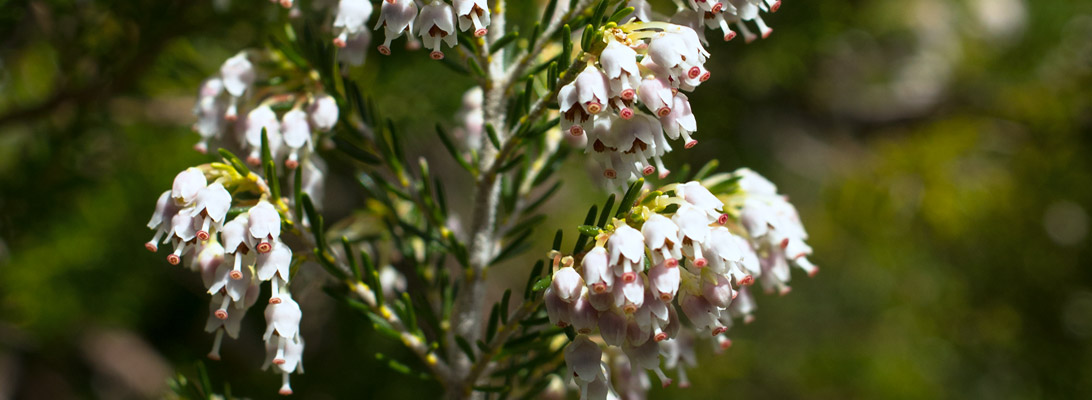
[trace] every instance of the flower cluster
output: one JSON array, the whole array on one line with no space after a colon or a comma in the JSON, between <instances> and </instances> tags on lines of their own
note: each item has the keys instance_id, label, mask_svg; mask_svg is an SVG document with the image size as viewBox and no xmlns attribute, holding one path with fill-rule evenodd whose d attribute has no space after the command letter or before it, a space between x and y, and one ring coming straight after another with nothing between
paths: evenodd
<instances>
[{"instance_id":1,"label":"flower cluster","mask_svg":"<svg viewBox=\"0 0 1092 400\"><path fill-rule=\"evenodd\" d=\"M253 165L259 165L263 131L267 137L269 147L276 160L283 160L287 167L293 169L312 152L315 133L328 131L338 122L339 110L335 99L324 92L286 93L280 94L264 93L242 119L237 117L246 109L247 100L256 96L253 86L258 72L250 59L251 55L260 56L257 51L244 51L225 61L218 75L209 78L202 84L194 110L198 120L193 127L202 139L194 148L203 153L208 151L213 141L220 146L243 148L248 155L246 160ZM279 116L273 106L290 108ZM270 58L270 54L262 53L263 57Z\"/></svg>"},{"instance_id":2,"label":"flower cluster","mask_svg":"<svg viewBox=\"0 0 1092 400\"><path fill-rule=\"evenodd\" d=\"M381 3L379 15L374 30L382 29L384 33L384 42L377 47L381 54L390 55L392 41L408 33L411 38L415 33L430 51L430 57L437 60L444 58L442 43L452 48L457 45L456 23L460 31L471 31L476 37L485 36L490 20L490 12L486 0L456 0L449 4L439 0L435 0L419 8L415 0L385 0ZM373 10L371 4L366 0L340 0L334 25L335 34L334 45L344 48L360 48L366 45L369 37L366 26Z\"/></svg>"},{"instance_id":3,"label":"flower cluster","mask_svg":"<svg viewBox=\"0 0 1092 400\"><path fill-rule=\"evenodd\" d=\"M586 152L602 166L604 176L610 179L647 175L659 170L662 177L669 173L660 159L672 149L667 140L681 137L687 149L698 143L690 136L697 128L687 97L679 90L690 91L711 76L703 65L709 54L700 43L697 33L691 28L672 24L633 22L607 31L605 44L595 61L591 60L573 81L559 90L557 99L561 116L561 129L574 136L588 134Z\"/></svg>"},{"instance_id":4,"label":"flower cluster","mask_svg":"<svg viewBox=\"0 0 1092 400\"><path fill-rule=\"evenodd\" d=\"M646 0L631 0L628 4L635 11L623 19L623 25L608 28L603 33L603 43L592 44L587 65L572 82L559 89L557 100L561 117L561 129L576 137L587 134L586 151L600 166L606 178L624 180L658 172L661 178L669 174L660 157L673 149L667 141L682 138L684 147L690 148L698 143L691 136L698 128L686 93L711 77L704 65L710 55L703 46L705 26L722 29L726 41L737 35L728 25L735 24L749 42L755 37L743 22L754 21L764 38L772 31L759 16L759 11L775 12L780 6L780 0L689 0L689 8L681 9L666 23L667 18L655 14Z\"/></svg>"},{"instance_id":5,"label":"flower cluster","mask_svg":"<svg viewBox=\"0 0 1092 400\"><path fill-rule=\"evenodd\" d=\"M270 282L271 294L265 313L268 327L264 337L268 353L267 366L271 364L283 375L282 394L289 394L288 374L294 371L302 372L300 361L303 343L298 333L301 311L289 292L290 268L293 260L292 251L281 239L282 215L267 196L264 181L241 176L229 166L222 164L207 164L184 170L175 177L172 188L160 196L148 227L156 232L145 247L154 253L163 242L173 244L173 250L167 257L169 264L178 265L188 256L190 269L199 272L211 298L210 313L205 329L216 336L208 358L219 361L223 334L237 339L243 315L257 302L261 282ZM262 194L258 200L245 200L233 197L228 188L238 191L254 191ZM243 210L228 221L228 213L234 208Z\"/></svg>"},{"instance_id":6,"label":"flower cluster","mask_svg":"<svg viewBox=\"0 0 1092 400\"><path fill-rule=\"evenodd\" d=\"M680 344L669 341L687 330L713 336L720 347L727 348L731 342L725 334L737 316L749 323L755 303L748 288L759 279L767 291L789 292L790 264L814 274L818 269L805 258L812 252L805 242L807 236L795 210L768 180L749 170L742 170L681 184L671 184L645 194L623 219L617 219L597 235L595 246L583 254L578 266L571 260L561 263L544 295L550 321L560 327L572 326L579 335L565 352L569 367L585 392L596 393L592 386L606 375L597 375L600 364L599 347L587 336L597 333L605 345L619 347L635 370L646 369L655 372L665 386L671 382L660 368L660 354L669 355L669 365L677 365L686 349L671 348ZM686 316L686 327L680 319L679 312Z\"/></svg>"}]
</instances>

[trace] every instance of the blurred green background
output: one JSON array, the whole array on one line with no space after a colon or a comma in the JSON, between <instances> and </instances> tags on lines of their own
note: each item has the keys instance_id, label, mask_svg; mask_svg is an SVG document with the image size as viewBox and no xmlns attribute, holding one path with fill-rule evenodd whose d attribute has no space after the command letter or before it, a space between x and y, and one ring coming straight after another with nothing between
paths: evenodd
<instances>
[{"instance_id":1,"label":"blurred green background","mask_svg":"<svg viewBox=\"0 0 1092 400\"><path fill-rule=\"evenodd\" d=\"M669 155L669 166L718 158L725 171L746 165L769 177L799 208L822 272L811 280L798 273L789 297L760 295L756 322L730 331L735 345L723 355L702 352L690 389L653 389L654 398L1092 398L1092 263L1088 217L1092 197L1092 2L1059 0L791 0L767 20L776 30L768 40L711 44L713 77L692 95L701 145ZM175 0L75 1L0 1L0 398L158 398L176 371L192 376L212 341L202 330L208 307L196 275L171 266L141 246L151 236L144 226L157 197L180 169L209 159L192 151L191 110L198 83L241 47L260 46L282 11L267 2ZM375 360L377 350L399 359L411 359L398 345L376 335L362 319L317 290L303 290L307 374L292 380L300 398L437 396L439 385L394 373ZM449 125L470 82L417 52L400 51L383 59L372 49L368 64L351 72L405 130L409 147L443 165L431 130L436 121ZM230 385L233 394L265 399L274 395L279 378L261 371L261 312L251 311L240 340L226 342L223 362L207 364L214 386ZM575 156L566 175L564 202L542 234L577 225L583 216L568 213L600 200ZM357 192L350 176L333 176L329 193ZM345 215L355 200L328 203L328 215ZM468 194L463 186L448 184L449 199ZM529 9L529 1L511 3L514 13ZM522 276L526 265L508 266Z\"/></svg>"}]
</instances>

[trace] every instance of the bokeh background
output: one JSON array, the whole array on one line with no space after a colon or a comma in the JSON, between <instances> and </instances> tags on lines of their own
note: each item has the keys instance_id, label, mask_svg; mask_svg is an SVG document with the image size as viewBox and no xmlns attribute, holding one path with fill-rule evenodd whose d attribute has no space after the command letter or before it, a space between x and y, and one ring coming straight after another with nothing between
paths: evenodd
<instances>
[{"instance_id":1,"label":"bokeh background","mask_svg":"<svg viewBox=\"0 0 1092 400\"><path fill-rule=\"evenodd\" d=\"M768 40L711 44L713 77L691 96L699 126L700 146L668 156L671 166L719 158L723 170L748 166L773 179L799 208L822 271L812 280L798 273L791 296L760 296L756 322L732 330L735 346L720 356L703 350L690 389L653 389L654 398L1092 398L1092 253L1088 229L1092 200L1092 2L1067 0L791 0L767 20L776 30ZM209 159L192 151L191 109L198 83L241 47L260 46L281 11L266 1L147 0L0 1L0 398L161 398L169 376L194 376L212 338L201 331L208 311L198 278L142 249L150 233L143 227L157 197L178 170ZM373 333L366 321L325 297L316 278L304 295L307 375L293 379L298 396L307 398L436 397L439 384L395 373L376 360L375 351L409 360L399 346ZM415 51L382 59L373 49L368 64L351 72L404 131L416 154L439 159L431 129L437 121L450 125L469 81ZM252 310L240 340L226 342L223 362L206 364L214 387L229 385L234 396L273 397L279 378L260 371L262 319ZM586 206L606 196L589 183L577 156L566 170L563 199L542 235L578 224ZM357 192L351 179L334 177L329 196ZM331 214L347 213L352 201L331 205ZM530 10L532 1L510 2L512 11ZM528 267L517 260L509 268L521 276ZM467 189L449 183L452 200Z\"/></svg>"}]
</instances>

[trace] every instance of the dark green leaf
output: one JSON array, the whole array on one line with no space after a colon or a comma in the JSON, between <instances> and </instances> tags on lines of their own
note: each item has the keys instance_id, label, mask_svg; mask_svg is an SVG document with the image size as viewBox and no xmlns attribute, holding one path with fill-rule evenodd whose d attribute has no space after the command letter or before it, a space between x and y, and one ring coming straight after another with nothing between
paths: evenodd
<instances>
[{"instance_id":1,"label":"dark green leaf","mask_svg":"<svg viewBox=\"0 0 1092 400\"><path fill-rule=\"evenodd\" d=\"M473 169L458 151L454 143L444 130L440 124L436 124L436 131L443 145L451 157L456 160L457 163L467 171L473 171Z\"/></svg>"},{"instance_id":2,"label":"dark green leaf","mask_svg":"<svg viewBox=\"0 0 1092 400\"><path fill-rule=\"evenodd\" d=\"M494 146L494 148L500 150L501 146L499 138L495 128L492 124L488 123L485 126L485 130L490 143Z\"/></svg>"},{"instance_id":3,"label":"dark green leaf","mask_svg":"<svg viewBox=\"0 0 1092 400\"><path fill-rule=\"evenodd\" d=\"M551 285L552 280L550 276L545 276L537 281L534 285L532 289L534 291L541 291L545 289Z\"/></svg>"},{"instance_id":4,"label":"dark green leaf","mask_svg":"<svg viewBox=\"0 0 1092 400\"><path fill-rule=\"evenodd\" d=\"M224 148L219 148L218 151L221 156L230 165L241 175L245 177L250 173L249 168L236 156L228 150Z\"/></svg>"},{"instance_id":5,"label":"dark green leaf","mask_svg":"<svg viewBox=\"0 0 1092 400\"><path fill-rule=\"evenodd\" d=\"M626 7L620 9L616 11L609 17L608 22L620 23L623 18L635 11L635 7ZM626 3L622 3L623 5Z\"/></svg>"},{"instance_id":6,"label":"dark green leaf","mask_svg":"<svg viewBox=\"0 0 1092 400\"><path fill-rule=\"evenodd\" d=\"M462 336L456 335L455 340L457 345L472 362L476 362L476 357L473 349L468 341Z\"/></svg>"}]
</instances>

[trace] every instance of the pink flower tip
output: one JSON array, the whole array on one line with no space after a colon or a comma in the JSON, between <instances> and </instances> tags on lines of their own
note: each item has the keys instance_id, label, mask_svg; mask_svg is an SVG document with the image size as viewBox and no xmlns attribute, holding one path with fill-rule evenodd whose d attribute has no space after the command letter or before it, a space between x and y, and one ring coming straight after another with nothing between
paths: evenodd
<instances>
[{"instance_id":1,"label":"pink flower tip","mask_svg":"<svg viewBox=\"0 0 1092 400\"><path fill-rule=\"evenodd\" d=\"M689 78L692 79L698 78L701 74L701 69L696 66L694 66L689 69L687 73Z\"/></svg>"},{"instance_id":2,"label":"pink flower tip","mask_svg":"<svg viewBox=\"0 0 1092 400\"><path fill-rule=\"evenodd\" d=\"M754 278L752 275L748 275L741 279L742 280L738 283L742 286L749 286L753 284L754 282Z\"/></svg>"},{"instance_id":3,"label":"pink flower tip","mask_svg":"<svg viewBox=\"0 0 1092 400\"><path fill-rule=\"evenodd\" d=\"M667 334L663 332L662 332L660 333L659 333L654 336L654 340L657 342L660 342L667 339Z\"/></svg>"},{"instance_id":4,"label":"pink flower tip","mask_svg":"<svg viewBox=\"0 0 1092 400\"><path fill-rule=\"evenodd\" d=\"M633 117L634 113L630 108L624 108L620 111L620 115L623 119L627 120L631 119Z\"/></svg>"},{"instance_id":5,"label":"pink flower tip","mask_svg":"<svg viewBox=\"0 0 1092 400\"><path fill-rule=\"evenodd\" d=\"M762 34L762 38L765 39L769 37L773 30L771 27L770 29L768 29L764 32Z\"/></svg>"},{"instance_id":6,"label":"pink flower tip","mask_svg":"<svg viewBox=\"0 0 1092 400\"><path fill-rule=\"evenodd\" d=\"M623 311L628 314L632 314L633 313L637 310L637 306L633 304L627 304L623 307Z\"/></svg>"},{"instance_id":7,"label":"pink flower tip","mask_svg":"<svg viewBox=\"0 0 1092 400\"><path fill-rule=\"evenodd\" d=\"M196 234L197 238L198 238L203 241L207 240L211 237L210 236L209 232L205 231L201 230L203 231L198 231Z\"/></svg>"},{"instance_id":8,"label":"pink flower tip","mask_svg":"<svg viewBox=\"0 0 1092 400\"><path fill-rule=\"evenodd\" d=\"M157 245L154 243L150 241L150 242L145 243L145 247L148 251L153 252L157 252Z\"/></svg>"},{"instance_id":9,"label":"pink flower tip","mask_svg":"<svg viewBox=\"0 0 1092 400\"><path fill-rule=\"evenodd\" d=\"M812 269L812 270L808 272L808 276L810 277L814 277L819 272L819 268L817 266Z\"/></svg>"},{"instance_id":10,"label":"pink flower tip","mask_svg":"<svg viewBox=\"0 0 1092 400\"><path fill-rule=\"evenodd\" d=\"M587 104L587 108L590 114L598 114L602 109L602 105L599 103L591 102Z\"/></svg>"},{"instance_id":11,"label":"pink flower tip","mask_svg":"<svg viewBox=\"0 0 1092 400\"><path fill-rule=\"evenodd\" d=\"M645 166L642 170L642 172L645 176L650 175L655 172L655 167L648 165L649 166Z\"/></svg>"},{"instance_id":12,"label":"pink flower tip","mask_svg":"<svg viewBox=\"0 0 1092 400\"><path fill-rule=\"evenodd\" d=\"M662 387L667 388L665 387L669 387L672 383L673 381L670 379L665 379L662 383Z\"/></svg>"},{"instance_id":13,"label":"pink flower tip","mask_svg":"<svg viewBox=\"0 0 1092 400\"><path fill-rule=\"evenodd\" d=\"M437 50L435 51L430 52L430 58L434 60L442 60L444 57L444 53L440 51Z\"/></svg>"},{"instance_id":14,"label":"pink flower tip","mask_svg":"<svg viewBox=\"0 0 1092 400\"><path fill-rule=\"evenodd\" d=\"M274 358L276 359L272 360L272 363L276 365L282 365L286 363L286 360L282 358Z\"/></svg>"},{"instance_id":15,"label":"pink flower tip","mask_svg":"<svg viewBox=\"0 0 1092 400\"><path fill-rule=\"evenodd\" d=\"M698 141L696 140L691 140L684 145L685 148L688 149L692 148L698 144Z\"/></svg>"},{"instance_id":16,"label":"pink flower tip","mask_svg":"<svg viewBox=\"0 0 1092 400\"><path fill-rule=\"evenodd\" d=\"M680 382L678 385L679 388L681 388L685 389L690 387L690 383L688 382Z\"/></svg>"},{"instance_id":17,"label":"pink flower tip","mask_svg":"<svg viewBox=\"0 0 1092 400\"><path fill-rule=\"evenodd\" d=\"M247 159L247 163L253 166L257 166L261 164L261 160L259 157L253 156L249 156Z\"/></svg>"},{"instance_id":18,"label":"pink flower tip","mask_svg":"<svg viewBox=\"0 0 1092 400\"><path fill-rule=\"evenodd\" d=\"M626 100L632 100L635 96L635 90L633 89L627 89L622 91L620 95L621 99Z\"/></svg>"},{"instance_id":19,"label":"pink flower tip","mask_svg":"<svg viewBox=\"0 0 1092 400\"><path fill-rule=\"evenodd\" d=\"M270 252L272 248L271 244L267 242L264 242L257 245L257 251L260 253L266 253Z\"/></svg>"},{"instance_id":20,"label":"pink flower tip","mask_svg":"<svg viewBox=\"0 0 1092 400\"><path fill-rule=\"evenodd\" d=\"M280 3L281 6L285 8L289 8L292 6L293 2L292 0L281 0Z\"/></svg>"},{"instance_id":21,"label":"pink flower tip","mask_svg":"<svg viewBox=\"0 0 1092 400\"><path fill-rule=\"evenodd\" d=\"M336 47L341 48L342 48L346 47L347 43L343 39L339 38L333 38L333 43Z\"/></svg>"},{"instance_id":22,"label":"pink flower tip","mask_svg":"<svg viewBox=\"0 0 1092 400\"><path fill-rule=\"evenodd\" d=\"M299 165L298 161L289 159L285 161L285 165L288 169L292 169L292 170L296 169Z\"/></svg>"},{"instance_id":23,"label":"pink flower tip","mask_svg":"<svg viewBox=\"0 0 1092 400\"><path fill-rule=\"evenodd\" d=\"M733 31L729 31L728 33L724 35L724 41L730 41L736 37L738 35Z\"/></svg>"},{"instance_id":24,"label":"pink flower tip","mask_svg":"<svg viewBox=\"0 0 1092 400\"><path fill-rule=\"evenodd\" d=\"M703 74L701 76L699 80L700 82L704 82L708 80L711 76L711 73L707 71Z\"/></svg>"},{"instance_id":25,"label":"pink flower tip","mask_svg":"<svg viewBox=\"0 0 1092 400\"><path fill-rule=\"evenodd\" d=\"M615 170L611 169L605 169L603 173L604 177L608 178L609 179L614 179L617 177L617 173Z\"/></svg>"},{"instance_id":26,"label":"pink flower tip","mask_svg":"<svg viewBox=\"0 0 1092 400\"><path fill-rule=\"evenodd\" d=\"M384 45L378 45L378 50L380 54L388 56L392 54L390 48ZM392 0L387 2L389 2L393 4Z\"/></svg>"},{"instance_id":27,"label":"pink flower tip","mask_svg":"<svg viewBox=\"0 0 1092 400\"><path fill-rule=\"evenodd\" d=\"M176 255L172 254L167 256L167 261L172 265L178 265L181 261L180 257Z\"/></svg>"},{"instance_id":28,"label":"pink flower tip","mask_svg":"<svg viewBox=\"0 0 1092 400\"><path fill-rule=\"evenodd\" d=\"M671 110L669 107L665 106L660 108L656 111L657 116L662 117L660 118L665 117L670 114Z\"/></svg>"},{"instance_id":29,"label":"pink flower tip","mask_svg":"<svg viewBox=\"0 0 1092 400\"><path fill-rule=\"evenodd\" d=\"M660 179L664 179L665 178L670 174L670 170L665 169L663 170L662 170L658 176Z\"/></svg>"},{"instance_id":30,"label":"pink flower tip","mask_svg":"<svg viewBox=\"0 0 1092 400\"><path fill-rule=\"evenodd\" d=\"M193 146L194 150L202 154L206 154L208 149L207 150L207 145L203 143L198 143Z\"/></svg>"},{"instance_id":31,"label":"pink flower tip","mask_svg":"<svg viewBox=\"0 0 1092 400\"><path fill-rule=\"evenodd\" d=\"M592 284L591 288L594 293L601 294L606 292L607 291L607 287L606 283L602 282Z\"/></svg>"},{"instance_id":32,"label":"pink flower tip","mask_svg":"<svg viewBox=\"0 0 1092 400\"><path fill-rule=\"evenodd\" d=\"M678 266L678 260L674 258L669 258L665 260L665 266L668 268L673 268Z\"/></svg>"},{"instance_id":33,"label":"pink flower tip","mask_svg":"<svg viewBox=\"0 0 1092 400\"><path fill-rule=\"evenodd\" d=\"M729 218L728 214L721 214L717 219L717 224L722 225L726 224L728 222Z\"/></svg>"},{"instance_id":34,"label":"pink flower tip","mask_svg":"<svg viewBox=\"0 0 1092 400\"><path fill-rule=\"evenodd\" d=\"M624 282L631 283L637 280L637 274L634 272L627 272L622 275L622 277Z\"/></svg>"},{"instance_id":35,"label":"pink flower tip","mask_svg":"<svg viewBox=\"0 0 1092 400\"><path fill-rule=\"evenodd\" d=\"M228 319L228 315L227 311L223 310L218 310L214 312L214 316L219 319L224 320Z\"/></svg>"},{"instance_id":36,"label":"pink flower tip","mask_svg":"<svg viewBox=\"0 0 1092 400\"><path fill-rule=\"evenodd\" d=\"M475 37L482 37L486 35L488 31L486 28L479 28L481 29L477 29L474 33Z\"/></svg>"},{"instance_id":37,"label":"pink flower tip","mask_svg":"<svg viewBox=\"0 0 1092 400\"><path fill-rule=\"evenodd\" d=\"M283 301L278 297L272 297L269 299L269 303L272 304L279 304Z\"/></svg>"},{"instance_id":38,"label":"pink flower tip","mask_svg":"<svg viewBox=\"0 0 1092 400\"><path fill-rule=\"evenodd\" d=\"M241 271L231 271L229 275L232 280L239 280L243 278L243 275Z\"/></svg>"},{"instance_id":39,"label":"pink flower tip","mask_svg":"<svg viewBox=\"0 0 1092 400\"><path fill-rule=\"evenodd\" d=\"M776 2L771 6L770 7L770 12L773 13L778 11L781 5L781 1L780 0Z\"/></svg>"},{"instance_id":40,"label":"pink flower tip","mask_svg":"<svg viewBox=\"0 0 1092 400\"><path fill-rule=\"evenodd\" d=\"M582 127L578 125L574 125L569 128L569 131L570 135L575 136L579 136L583 135L584 131Z\"/></svg>"},{"instance_id":41,"label":"pink flower tip","mask_svg":"<svg viewBox=\"0 0 1092 400\"><path fill-rule=\"evenodd\" d=\"M702 268L708 265L708 263L707 259L703 258L698 258L694 260L694 265L699 268Z\"/></svg>"},{"instance_id":42,"label":"pink flower tip","mask_svg":"<svg viewBox=\"0 0 1092 400\"><path fill-rule=\"evenodd\" d=\"M661 292L659 296L660 299L665 302L670 302L673 298L674 297L670 294L672 293Z\"/></svg>"},{"instance_id":43,"label":"pink flower tip","mask_svg":"<svg viewBox=\"0 0 1092 400\"><path fill-rule=\"evenodd\" d=\"M210 352L207 356L210 360L219 361L221 360L221 356L219 354L213 353Z\"/></svg>"},{"instance_id":44,"label":"pink flower tip","mask_svg":"<svg viewBox=\"0 0 1092 400\"><path fill-rule=\"evenodd\" d=\"M730 339L726 339L722 342L720 342L720 347L722 350L726 350L732 346L732 342Z\"/></svg>"},{"instance_id":45,"label":"pink flower tip","mask_svg":"<svg viewBox=\"0 0 1092 400\"><path fill-rule=\"evenodd\" d=\"M278 393L285 396L292 395L293 393L294 392L290 389L288 388L281 388Z\"/></svg>"},{"instance_id":46,"label":"pink flower tip","mask_svg":"<svg viewBox=\"0 0 1092 400\"><path fill-rule=\"evenodd\" d=\"M786 295L790 293L792 289L788 286L784 286L783 288L779 289L778 295L782 296Z\"/></svg>"},{"instance_id":47,"label":"pink flower tip","mask_svg":"<svg viewBox=\"0 0 1092 400\"><path fill-rule=\"evenodd\" d=\"M719 326L712 329L712 336L716 336L727 331L727 328L720 326Z\"/></svg>"},{"instance_id":48,"label":"pink flower tip","mask_svg":"<svg viewBox=\"0 0 1092 400\"><path fill-rule=\"evenodd\" d=\"M723 9L723 3L715 3L717 4L713 5L712 10L711 12L715 14L721 12Z\"/></svg>"}]
</instances>

